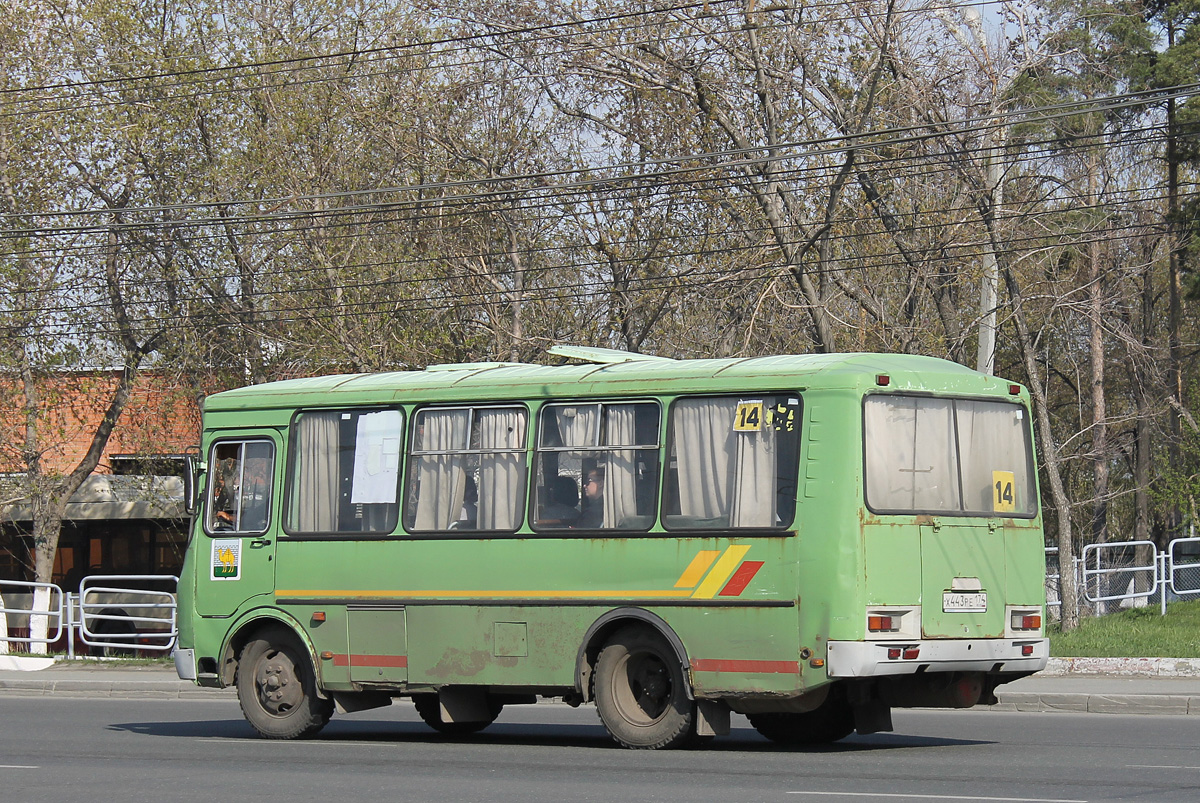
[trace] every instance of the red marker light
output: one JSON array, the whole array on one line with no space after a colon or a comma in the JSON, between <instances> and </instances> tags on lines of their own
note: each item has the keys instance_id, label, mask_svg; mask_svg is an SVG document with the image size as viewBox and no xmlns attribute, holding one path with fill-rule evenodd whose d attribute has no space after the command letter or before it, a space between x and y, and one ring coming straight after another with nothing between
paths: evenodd
<instances>
[{"instance_id":1,"label":"red marker light","mask_svg":"<svg viewBox=\"0 0 1200 803\"><path fill-rule=\"evenodd\" d=\"M906 647L903 652L903 658L906 660L912 660L917 658L919 654L919 647Z\"/></svg>"},{"instance_id":2,"label":"red marker light","mask_svg":"<svg viewBox=\"0 0 1200 803\"><path fill-rule=\"evenodd\" d=\"M888 660L895 660L899 659L902 653L901 648L888 648Z\"/></svg>"},{"instance_id":3,"label":"red marker light","mask_svg":"<svg viewBox=\"0 0 1200 803\"><path fill-rule=\"evenodd\" d=\"M1033 645L1022 645L1021 652L1023 657L1029 657L1033 655L1034 649Z\"/></svg>"},{"instance_id":4,"label":"red marker light","mask_svg":"<svg viewBox=\"0 0 1200 803\"><path fill-rule=\"evenodd\" d=\"M890 383L890 376L886 374L880 374L876 376L876 384L880 386L888 386Z\"/></svg>"}]
</instances>

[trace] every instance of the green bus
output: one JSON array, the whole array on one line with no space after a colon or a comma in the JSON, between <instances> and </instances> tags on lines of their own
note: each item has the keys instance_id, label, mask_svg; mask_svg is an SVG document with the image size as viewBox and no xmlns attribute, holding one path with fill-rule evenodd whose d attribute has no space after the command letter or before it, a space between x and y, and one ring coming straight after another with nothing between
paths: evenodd
<instances>
[{"instance_id":1,"label":"green bus","mask_svg":"<svg viewBox=\"0 0 1200 803\"><path fill-rule=\"evenodd\" d=\"M892 707L964 707L995 702L995 687L1045 667L1043 538L1027 393L1023 387L937 358L862 353L729 359L680 360L558 345L549 352L573 361L559 366L501 363L438 365L419 371L297 379L220 392L204 402L202 455L190 485L195 521L180 581L178 675L206 687L236 687L244 715L262 737L287 739L315 734L333 714L382 706L408 696L425 723L445 734L468 734L490 725L504 706L557 697L572 705L592 702L611 737L628 748L668 748L726 733L734 711L772 741L827 743L851 734L890 730Z\"/></svg>"}]
</instances>

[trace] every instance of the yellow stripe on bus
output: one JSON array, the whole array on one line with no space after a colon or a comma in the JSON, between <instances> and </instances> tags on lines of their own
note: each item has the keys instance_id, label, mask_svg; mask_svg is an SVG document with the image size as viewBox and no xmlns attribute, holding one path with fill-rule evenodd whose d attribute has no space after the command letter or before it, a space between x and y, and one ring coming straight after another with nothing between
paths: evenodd
<instances>
[{"instance_id":1,"label":"yellow stripe on bus","mask_svg":"<svg viewBox=\"0 0 1200 803\"><path fill-rule=\"evenodd\" d=\"M674 588L685 588L690 589L694 588L715 560L721 554L719 550L702 550L696 555L675 584Z\"/></svg>"},{"instance_id":2,"label":"yellow stripe on bus","mask_svg":"<svg viewBox=\"0 0 1200 803\"><path fill-rule=\"evenodd\" d=\"M724 585L740 563L751 547L747 545L735 545L728 548L717 562L702 584L698 587L693 595L694 598L707 599L713 598Z\"/></svg>"}]
</instances>

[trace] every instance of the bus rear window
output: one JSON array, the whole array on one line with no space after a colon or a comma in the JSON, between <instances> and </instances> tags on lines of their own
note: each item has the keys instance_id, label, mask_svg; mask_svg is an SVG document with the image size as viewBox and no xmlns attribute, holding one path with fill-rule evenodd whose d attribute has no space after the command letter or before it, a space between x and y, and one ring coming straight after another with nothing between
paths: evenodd
<instances>
[{"instance_id":1,"label":"bus rear window","mask_svg":"<svg viewBox=\"0 0 1200 803\"><path fill-rule=\"evenodd\" d=\"M1031 517L1037 512L1028 421L1024 407L1013 403L894 395L869 397L864 404L866 503L874 512Z\"/></svg>"},{"instance_id":2,"label":"bus rear window","mask_svg":"<svg viewBox=\"0 0 1200 803\"><path fill-rule=\"evenodd\" d=\"M709 397L681 399L672 407L670 425L670 472L668 476L663 522L666 529L784 528L791 525L795 512L800 420L798 396L768 395L749 397Z\"/></svg>"}]
</instances>

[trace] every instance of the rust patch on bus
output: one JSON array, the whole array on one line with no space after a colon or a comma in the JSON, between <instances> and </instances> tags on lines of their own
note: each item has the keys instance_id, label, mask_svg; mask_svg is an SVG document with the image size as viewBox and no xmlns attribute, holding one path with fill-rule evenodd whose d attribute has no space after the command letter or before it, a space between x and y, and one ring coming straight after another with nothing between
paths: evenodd
<instances>
[{"instance_id":1,"label":"rust patch on bus","mask_svg":"<svg viewBox=\"0 0 1200 803\"><path fill-rule=\"evenodd\" d=\"M447 651L436 665L430 668L428 673L430 677L448 680L465 677L473 677L482 671L491 661L491 654L484 650L469 651L453 649Z\"/></svg>"}]
</instances>

